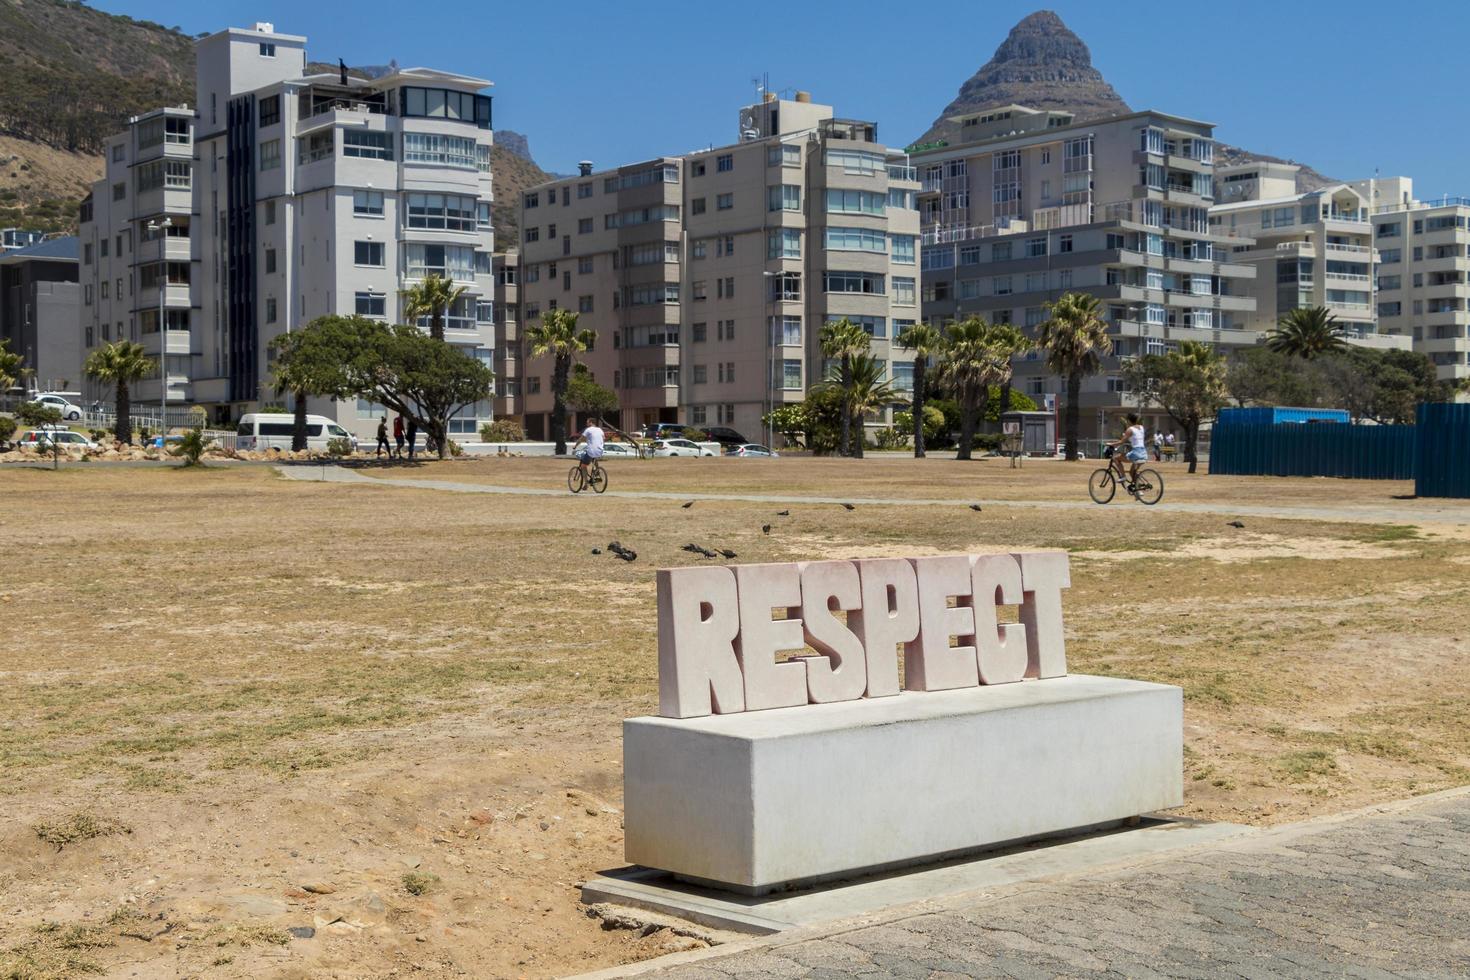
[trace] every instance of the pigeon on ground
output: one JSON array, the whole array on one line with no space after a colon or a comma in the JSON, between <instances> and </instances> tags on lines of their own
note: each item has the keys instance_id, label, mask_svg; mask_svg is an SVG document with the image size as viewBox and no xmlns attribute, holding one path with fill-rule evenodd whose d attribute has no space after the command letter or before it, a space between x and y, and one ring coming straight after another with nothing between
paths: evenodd
<instances>
[{"instance_id":1,"label":"pigeon on ground","mask_svg":"<svg viewBox=\"0 0 1470 980\"><path fill-rule=\"evenodd\" d=\"M693 553L698 553L701 551L701 547L694 543L688 543L681 548L684 550Z\"/></svg>"},{"instance_id":2,"label":"pigeon on ground","mask_svg":"<svg viewBox=\"0 0 1470 980\"><path fill-rule=\"evenodd\" d=\"M842 505L847 511L851 511L855 510L855 505L848 503L843 503Z\"/></svg>"},{"instance_id":3,"label":"pigeon on ground","mask_svg":"<svg viewBox=\"0 0 1470 980\"><path fill-rule=\"evenodd\" d=\"M631 562L636 560L637 556L636 552L629 550L624 550L617 553L617 557L627 562Z\"/></svg>"},{"instance_id":4,"label":"pigeon on ground","mask_svg":"<svg viewBox=\"0 0 1470 980\"><path fill-rule=\"evenodd\" d=\"M762 533L769 535L771 528L771 524L762 524Z\"/></svg>"},{"instance_id":5,"label":"pigeon on ground","mask_svg":"<svg viewBox=\"0 0 1470 980\"><path fill-rule=\"evenodd\" d=\"M681 509L689 509L694 505L694 501L688 501L681 505Z\"/></svg>"},{"instance_id":6,"label":"pigeon on ground","mask_svg":"<svg viewBox=\"0 0 1470 980\"><path fill-rule=\"evenodd\" d=\"M620 558L626 561L633 561L636 557L636 552L626 548L618 542L614 541L609 544L608 551Z\"/></svg>"},{"instance_id":7,"label":"pigeon on ground","mask_svg":"<svg viewBox=\"0 0 1470 980\"><path fill-rule=\"evenodd\" d=\"M602 555L602 550L598 548L591 548L591 555Z\"/></svg>"},{"instance_id":8,"label":"pigeon on ground","mask_svg":"<svg viewBox=\"0 0 1470 980\"><path fill-rule=\"evenodd\" d=\"M786 517L784 516L790 516L790 510L784 510L776 513L778 514L776 516Z\"/></svg>"},{"instance_id":9,"label":"pigeon on ground","mask_svg":"<svg viewBox=\"0 0 1470 980\"><path fill-rule=\"evenodd\" d=\"M617 541L612 541L607 546L608 551L615 553L621 550L623 546Z\"/></svg>"},{"instance_id":10,"label":"pigeon on ground","mask_svg":"<svg viewBox=\"0 0 1470 980\"><path fill-rule=\"evenodd\" d=\"M1228 526L1231 526L1237 528L1243 528L1246 526L1241 522L1237 520L1235 521L1227 522Z\"/></svg>"},{"instance_id":11,"label":"pigeon on ground","mask_svg":"<svg viewBox=\"0 0 1470 980\"><path fill-rule=\"evenodd\" d=\"M712 559L716 557L716 552L701 546L696 548L696 552L705 558Z\"/></svg>"},{"instance_id":12,"label":"pigeon on ground","mask_svg":"<svg viewBox=\"0 0 1470 980\"><path fill-rule=\"evenodd\" d=\"M972 504L968 506L972 511L981 512L982 510L982 506L978 504Z\"/></svg>"},{"instance_id":13,"label":"pigeon on ground","mask_svg":"<svg viewBox=\"0 0 1470 980\"><path fill-rule=\"evenodd\" d=\"M729 549L719 549L719 553L727 559L733 559L737 557L737 553Z\"/></svg>"}]
</instances>

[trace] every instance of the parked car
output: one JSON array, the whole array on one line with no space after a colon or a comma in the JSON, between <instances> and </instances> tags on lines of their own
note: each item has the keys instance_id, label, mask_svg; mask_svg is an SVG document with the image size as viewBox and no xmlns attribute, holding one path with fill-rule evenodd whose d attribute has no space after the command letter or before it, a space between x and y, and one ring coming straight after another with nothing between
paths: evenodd
<instances>
[{"instance_id":1,"label":"parked car","mask_svg":"<svg viewBox=\"0 0 1470 980\"><path fill-rule=\"evenodd\" d=\"M34 400L44 407L53 408L60 412L61 418L68 421L81 419L82 409L61 395L52 393L44 393L37 396Z\"/></svg>"},{"instance_id":2,"label":"parked car","mask_svg":"<svg viewBox=\"0 0 1470 980\"><path fill-rule=\"evenodd\" d=\"M748 443L740 445L727 447L726 452L727 456L777 458L779 454L768 447L759 444Z\"/></svg>"},{"instance_id":3,"label":"parked car","mask_svg":"<svg viewBox=\"0 0 1470 980\"><path fill-rule=\"evenodd\" d=\"M97 444L85 435L65 429L28 430L17 441L17 445L26 445L34 448L49 447L55 443L65 447L97 448Z\"/></svg>"},{"instance_id":4,"label":"parked car","mask_svg":"<svg viewBox=\"0 0 1470 980\"><path fill-rule=\"evenodd\" d=\"M276 449L288 452L292 447L294 416L287 413L252 413L243 416L238 424L236 448L242 451ZM355 452L359 446L357 438L335 422L324 416L308 415L306 419L307 445L310 450L325 451L330 440L334 438L348 438Z\"/></svg>"},{"instance_id":5,"label":"parked car","mask_svg":"<svg viewBox=\"0 0 1470 980\"><path fill-rule=\"evenodd\" d=\"M638 455L637 449L633 446L627 443L615 442L606 442L603 448L605 457L634 457Z\"/></svg>"},{"instance_id":6,"label":"parked car","mask_svg":"<svg viewBox=\"0 0 1470 980\"><path fill-rule=\"evenodd\" d=\"M645 438L658 439L669 437L683 437L688 427L682 424L672 423L648 423L643 426L640 434Z\"/></svg>"},{"instance_id":7,"label":"parked car","mask_svg":"<svg viewBox=\"0 0 1470 980\"><path fill-rule=\"evenodd\" d=\"M691 457L714 456L714 452L687 439L679 438L669 438L656 440L653 445L652 456L657 457L664 457L687 456Z\"/></svg>"},{"instance_id":8,"label":"parked car","mask_svg":"<svg viewBox=\"0 0 1470 980\"><path fill-rule=\"evenodd\" d=\"M735 446L747 444L746 438L735 430L725 427L715 426L705 428L708 440L720 443L723 447Z\"/></svg>"}]
</instances>

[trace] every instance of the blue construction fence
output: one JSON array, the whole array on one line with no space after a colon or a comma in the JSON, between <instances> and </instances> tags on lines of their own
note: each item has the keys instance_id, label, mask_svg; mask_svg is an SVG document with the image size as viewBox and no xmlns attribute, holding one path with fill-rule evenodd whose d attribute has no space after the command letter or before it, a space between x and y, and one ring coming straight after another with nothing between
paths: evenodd
<instances>
[{"instance_id":1,"label":"blue construction fence","mask_svg":"<svg viewBox=\"0 0 1470 980\"><path fill-rule=\"evenodd\" d=\"M1418 496L1470 498L1470 403L1419 404L1415 425L1352 425L1338 420L1304 418L1272 423L1271 418L1292 418L1290 409L1245 410L1239 416L1225 409L1213 428L1209 465L1210 474L1337 477L1341 478L1415 480Z\"/></svg>"},{"instance_id":2,"label":"blue construction fence","mask_svg":"<svg viewBox=\"0 0 1470 980\"><path fill-rule=\"evenodd\" d=\"M1428 497L1453 497L1470 498L1470 403L1427 403L1418 405L1416 418L1419 434L1416 450L1416 495Z\"/></svg>"}]
</instances>

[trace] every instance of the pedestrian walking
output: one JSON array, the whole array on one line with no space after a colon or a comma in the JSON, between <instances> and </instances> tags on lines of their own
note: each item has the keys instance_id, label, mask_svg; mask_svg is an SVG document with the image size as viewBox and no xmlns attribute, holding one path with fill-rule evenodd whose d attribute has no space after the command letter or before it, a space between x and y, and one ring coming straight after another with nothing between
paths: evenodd
<instances>
[{"instance_id":1,"label":"pedestrian walking","mask_svg":"<svg viewBox=\"0 0 1470 980\"><path fill-rule=\"evenodd\" d=\"M406 434L409 456L410 461L415 458L417 433L418 425L416 417L411 416L408 422Z\"/></svg>"},{"instance_id":2,"label":"pedestrian walking","mask_svg":"<svg viewBox=\"0 0 1470 980\"><path fill-rule=\"evenodd\" d=\"M388 439L388 430L386 416L383 416L380 420L377 430L377 437L376 455L379 459L386 449L391 460L393 451Z\"/></svg>"},{"instance_id":3,"label":"pedestrian walking","mask_svg":"<svg viewBox=\"0 0 1470 980\"><path fill-rule=\"evenodd\" d=\"M396 446L396 454L399 459L403 459L405 437L403 416L400 414L395 417L393 429L394 438Z\"/></svg>"},{"instance_id":4,"label":"pedestrian walking","mask_svg":"<svg viewBox=\"0 0 1470 980\"><path fill-rule=\"evenodd\" d=\"M1164 437L1162 431L1156 430L1153 436L1153 449L1155 462L1162 462L1162 453L1164 442Z\"/></svg>"}]
</instances>

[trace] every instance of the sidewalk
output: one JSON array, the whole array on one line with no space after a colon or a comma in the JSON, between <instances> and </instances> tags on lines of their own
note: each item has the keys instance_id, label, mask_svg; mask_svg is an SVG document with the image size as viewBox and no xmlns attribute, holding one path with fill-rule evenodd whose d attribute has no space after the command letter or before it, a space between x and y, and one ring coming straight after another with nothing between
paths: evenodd
<instances>
[{"instance_id":1,"label":"sidewalk","mask_svg":"<svg viewBox=\"0 0 1470 980\"><path fill-rule=\"evenodd\" d=\"M910 906L877 916L667 958L663 961L608 971L595 976L706 977L1042 977L1096 975L1139 977L1314 977L1465 976L1470 966L1470 794L1462 789L1339 817L1289 825L1100 875L1077 875L958 897L939 908Z\"/></svg>"}]
</instances>

